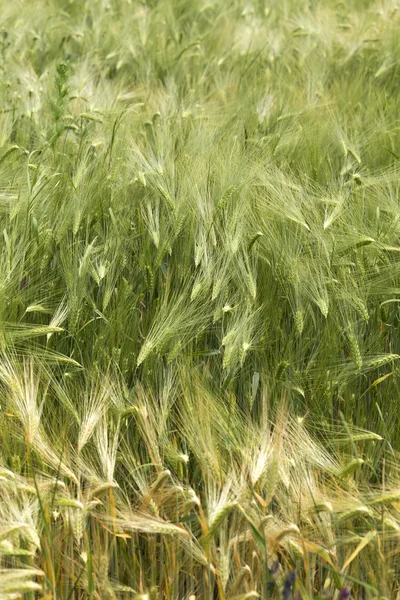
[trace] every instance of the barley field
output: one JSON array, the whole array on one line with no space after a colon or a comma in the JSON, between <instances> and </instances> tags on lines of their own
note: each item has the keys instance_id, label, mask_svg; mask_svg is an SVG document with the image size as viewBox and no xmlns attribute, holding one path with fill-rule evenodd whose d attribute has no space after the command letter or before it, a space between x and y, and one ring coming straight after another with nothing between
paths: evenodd
<instances>
[{"instance_id":1,"label":"barley field","mask_svg":"<svg viewBox=\"0 0 400 600\"><path fill-rule=\"evenodd\" d=\"M400 600L400 3L391 0L1 0L0 19L0 600L291 600Z\"/></svg>"}]
</instances>

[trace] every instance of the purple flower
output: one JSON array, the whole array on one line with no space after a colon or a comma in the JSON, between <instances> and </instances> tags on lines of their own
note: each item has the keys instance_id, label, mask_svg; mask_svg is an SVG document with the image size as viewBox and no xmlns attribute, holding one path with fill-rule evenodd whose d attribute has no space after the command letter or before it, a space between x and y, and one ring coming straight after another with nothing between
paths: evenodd
<instances>
[{"instance_id":1,"label":"purple flower","mask_svg":"<svg viewBox=\"0 0 400 600\"><path fill-rule=\"evenodd\" d=\"M271 565L268 570L269 574L269 580L267 584L267 588L270 593L274 590L276 584L275 579L276 576L279 570L280 564L278 561L274 561Z\"/></svg>"},{"instance_id":2,"label":"purple flower","mask_svg":"<svg viewBox=\"0 0 400 600\"><path fill-rule=\"evenodd\" d=\"M339 600L345 600L350 597L350 591L347 589L349 588L344 587L341 591L339 596Z\"/></svg>"},{"instance_id":3,"label":"purple flower","mask_svg":"<svg viewBox=\"0 0 400 600\"><path fill-rule=\"evenodd\" d=\"M292 593L293 585L295 581L296 573L295 571L291 571L286 578L285 581L283 589L282 600L290 600L292 596Z\"/></svg>"},{"instance_id":4,"label":"purple flower","mask_svg":"<svg viewBox=\"0 0 400 600\"><path fill-rule=\"evenodd\" d=\"M275 582L273 581L269 581L267 584L267 589L270 594L275 588Z\"/></svg>"}]
</instances>

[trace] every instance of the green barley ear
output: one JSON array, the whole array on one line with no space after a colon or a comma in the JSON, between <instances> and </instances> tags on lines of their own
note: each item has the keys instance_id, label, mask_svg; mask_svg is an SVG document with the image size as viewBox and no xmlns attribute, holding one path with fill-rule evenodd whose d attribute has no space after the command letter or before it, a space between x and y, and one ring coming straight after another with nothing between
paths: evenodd
<instances>
[{"instance_id":1,"label":"green barley ear","mask_svg":"<svg viewBox=\"0 0 400 600\"><path fill-rule=\"evenodd\" d=\"M290 365L290 362L286 360L283 360L278 363L278 364L275 377L279 381L282 377L284 373Z\"/></svg>"},{"instance_id":2,"label":"green barley ear","mask_svg":"<svg viewBox=\"0 0 400 600\"><path fill-rule=\"evenodd\" d=\"M204 245L200 243L198 245L196 242L195 246L194 261L196 268L200 263L204 253Z\"/></svg>"},{"instance_id":3,"label":"green barley ear","mask_svg":"<svg viewBox=\"0 0 400 600\"><path fill-rule=\"evenodd\" d=\"M363 363L362 357L356 336L352 330L347 330L347 337L349 345L350 351L351 356L359 371L362 369Z\"/></svg>"},{"instance_id":4,"label":"green barley ear","mask_svg":"<svg viewBox=\"0 0 400 600\"><path fill-rule=\"evenodd\" d=\"M137 358L137 366L139 367L146 358L150 355L154 348L154 344L150 341L146 340L144 344L142 346L140 350L139 354Z\"/></svg>"},{"instance_id":5,"label":"green barley ear","mask_svg":"<svg viewBox=\"0 0 400 600\"><path fill-rule=\"evenodd\" d=\"M174 211L176 207L175 201L173 200L171 196L165 188L161 186L159 186L159 190L168 207L169 207L171 211Z\"/></svg>"},{"instance_id":6,"label":"green barley ear","mask_svg":"<svg viewBox=\"0 0 400 600\"><path fill-rule=\"evenodd\" d=\"M301 336L303 332L304 328L304 316L303 311L299 310L298 309L295 313L294 318L295 326L298 336Z\"/></svg>"},{"instance_id":7,"label":"green barley ear","mask_svg":"<svg viewBox=\"0 0 400 600\"><path fill-rule=\"evenodd\" d=\"M238 570L235 579L234 579L230 588L230 593L235 597L236 592L242 587L242 583L250 579L252 574L251 568L246 564Z\"/></svg>"},{"instance_id":8,"label":"green barley ear","mask_svg":"<svg viewBox=\"0 0 400 600\"><path fill-rule=\"evenodd\" d=\"M148 264L147 263L145 267L146 271L146 276L147 286L149 290L152 290L154 286L154 273L152 267Z\"/></svg>"},{"instance_id":9,"label":"green barley ear","mask_svg":"<svg viewBox=\"0 0 400 600\"><path fill-rule=\"evenodd\" d=\"M248 291L252 299L255 300L257 295L257 290L256 283L253 276L251 272L249 272L251 271L247 272L246 279Z\"/></svg>"},{"instance_id":10,"label":"green barley ear","mask_svg":"<svg viewBox=\"0 0 400 600\"><path fill-rule=\"evenodd\" d=\"M325 299L319 298L316 303L320 310L322 314L325 318L327 318L329 310L329 306L327 301Z\"/></svg>"},{"instance_id":11,"label":"green barley ear","mask_svg":"<svg viewBox=\"0 0 400 600\"><path fill-rule=\"evenodd\" d=\"M191 294L191 298L190 296L191 301L194 301L197 297L204 287L204 282L199 278L194 284Z\"/></svg>"},{"instance_id":12,"label":"green barley ear","mask_svg":"<svg viewBox=\"0 0 400 600\"><path fill-rule=\"evenodd\" d=\"M396 492L391 492L374 497L370 502L370 506L383 505L391 505L392 503L396 503L399 501L400 497L400 491L394 491Z\"/></svg>"},{"instance_id":13,"label":"green barley ear","mask_svg":"<svg viewBox=\"0 0 400 600\"><path fill-rule=\"evenodd\" d=\"M182 349L182 343L180 339L178 339L174 344L171 349L168 355L168 362L170 362L176 359L179 355Z\"/></svg>"},{"instance_id":14,"label":"green barley ear","mask_svg":"<svg viewBox=\"0 0 400 600\"><path fill-rule=\"evenodd\" d=\"M55 126L55 130L51 141L53 148L64 129L63 118L65 115L68 103L70 90L69 81L71 69L68 63L64 62L59 62L56 67L56 74L54 80L54 90L52 96L49 101L51 111Z\"/></svg>"},{"instance_id":15,"label":"green barley ear","mask_svg":"<svg viewBox=\"0 0 400 600\"><path fill-rule=\"evenodd\" d=\"M213 514L209 522L208 528L208 532L207 534L210 538L216 533L223 522L228 516L237 506L237 502L229 502L219 507L217 511Z\"/></svg>"},{"instance_id":16,"label":"green barley ear","mask_svg":"<svg viewBox=\"0 0 400 600\"><path fill-rule=\"evenodd\" d=\"M170 477L171 476L171 472L169 470L165 470L165 471L160 472L156 480L152 485L151 488L151 492L152 494L159 490Z\"/></svg>"},{"instance_id":17,"label":"green barley ear","mask_svg":"<svg viewBox=\"0 0 400 600\"><path fill-rule=\"evenodd\" d=\"M226 190L222 197L221 198L218 203L218 210L220 210L221 211L225 209L229 202L232 197L237 190L237 187L234 185L230 185Z\"/></svg>"},{"instance_id":18,"label":"green barley ear","mask_svg":"<svg viewBox=\"0 0 400 600\"><path fill-rule=\"evenodd\" d=\"M212 300L215 300L219 295L222 288L223 284L224 283L222 278L218 278L214 281L213 285L212 294Z\"/></svg>"},{"instance_id":19,"label":"green barley ear","mask_svg":"<svg viewBox=\"0 0 400 600\"><path fill-rule=\"evenodd\" d=\"M352 303L354 307L358 313L365 322L369 322L370 315L367 307L365 303L359 298L356 297L352 299Z\"/></svg>"},{"instance_id":20,"label":"green barley ear","mask_svg":"<svg viewBox=\"0 0 400 600\"><path fill-rule=\"evenodd\" d=\"M240 366L243 366L243 364L246 358L246 356L251 347L251 344L248 342L243 342L243 343L240 349L239 350L239 358Z\"/></svg>"},{"instance_id":21,"label":"green barley ear","mask_svg":"<svg viewBox=\"0 0 400 600\"><path fill-rule=\"evenodd\" d=\"M279 478L279 460L275 452L268 467L266 478L265 489L265 501L267 506L270 504L273 498L278 484Z\"/></svg>"},{"instance_id":22,"label":"green barley ear","mask_svg":"<svg viewBox=\"0 0 400 600\"><path fill-rule=\"evenodd\" d=\"M379 368L386 365L398 360L400 357L398 354L394 354L388 353L390 354L385 354L372 357L366 360L365 361L365 365L368 369L372 369Z\"/></svg>"},{"instance_id":23,"label":"green barley ear","mask_svg":"<svg viewBox=\"0 0 400 600\"><path fill-rule=\"evenodd\" d=\"M73 532L77 543L79 544L83 538L83 534L85 526L85 516L83 511L79 510L75 510L72 518L72 522Z\"/></svg>"},{"instance_id":24,"label":"green barley ear","mask_svg":"<svg viewBox=\"0 0 400 600\"><path fill-rule=\"evenodd\" d=\"M223 359L223 369L228 369L233 361L234 359L234 350L235 350L233 346L229 346L227 345L224 350Z\"/></svg>"},{"instance_id":25,"label":"green barley ear","mask_svg":"<svg viewBox=\"0 0 400 600\"><path fill-rule=\"evenodd\" d=\"M253 246L258 239L263 236L263 233L259 231L256 233L250 238L248 246L248 252L250 252Z\"/></svg>"},{"instance_id":26,"label":"green barley ear","mask_svg":"<svg viewBox=\"0 0 400 600\"><path fill-rule=\"evenodd\" d=\"M365 461L360 458L356 458L352 460L341 469L340 473L340 477L345 479L349 477L354 474L357 470L361 468Z\"/></svg>"},{"instance_id":27,"label":"green barley ear","mask_svg":"<svg viewBox=\"0 0 400 600\"><path fill-rule=\"evenodd\" d=\"M21 460L19 456L18 455L14 455L11 459L11 467L14 473L19 474L21 473Z\"/></svg>"}]
</instances>

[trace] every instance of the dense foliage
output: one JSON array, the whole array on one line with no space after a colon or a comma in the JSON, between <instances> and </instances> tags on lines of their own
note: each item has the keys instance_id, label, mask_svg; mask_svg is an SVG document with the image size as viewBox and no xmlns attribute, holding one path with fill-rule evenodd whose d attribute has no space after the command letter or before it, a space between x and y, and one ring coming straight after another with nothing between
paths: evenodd
<instances>
[{"instance_id":1,"label":"dense foliage","mask_svg":"<svg viewBox=\"0 0 400 600\"><path fill-rule=\"evenodd\" d=\"M400 6L393 0L38 0L2 0L0 22L0 599L107 599L228 600L272 598L400 598L400 339L399 335L400 271Z\"/></svg>"}]
</instances>

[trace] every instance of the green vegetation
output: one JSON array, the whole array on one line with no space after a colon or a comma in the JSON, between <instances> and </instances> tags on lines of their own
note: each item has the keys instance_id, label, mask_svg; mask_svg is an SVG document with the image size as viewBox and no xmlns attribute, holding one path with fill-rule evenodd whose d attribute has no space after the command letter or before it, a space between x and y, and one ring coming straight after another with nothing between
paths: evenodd
<instances>
[{"instance_id":1,"label":"green vegetation","mask_svg":"<svg viewBox=\"0 0 400 600\"><path fill-rule=\"evenodd\" d=\"M400 102L400 9L395 0L13 0L0 5L0 599L78 600L83 599L212 600L345 598L400 599Z\"/></svg>"}]
</instances>

